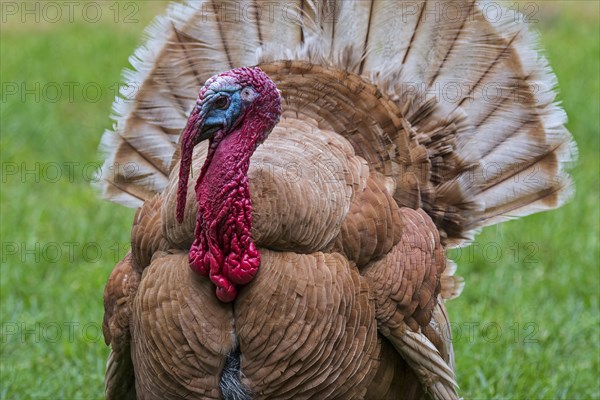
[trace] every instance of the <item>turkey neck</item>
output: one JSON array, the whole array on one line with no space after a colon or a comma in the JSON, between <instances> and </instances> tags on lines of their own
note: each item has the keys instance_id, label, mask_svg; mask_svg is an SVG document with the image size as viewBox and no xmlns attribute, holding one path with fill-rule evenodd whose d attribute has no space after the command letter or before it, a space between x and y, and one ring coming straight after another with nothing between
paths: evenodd
<instances>
[{"instance_id":1,"label":"turkey neck","mask_svg":"<svg viewBox=\"0 0 600 400\"><path fill-rule=\"evenodd\" d=\"M254 278L260 264L260 256L251 238L252 218L252 205L248 185L248 171L250 158L256 147L255 135L248 134L241 129L232 132L222 139L212 143L205 163L195 189L199 206L195 231L195 240L190 250L189 259L191 268L198 273L209 277L216 286L216 295L221 301L228 302L234 300L237 294L237 285L247 284Z\"/></svg>"}]
</instances>

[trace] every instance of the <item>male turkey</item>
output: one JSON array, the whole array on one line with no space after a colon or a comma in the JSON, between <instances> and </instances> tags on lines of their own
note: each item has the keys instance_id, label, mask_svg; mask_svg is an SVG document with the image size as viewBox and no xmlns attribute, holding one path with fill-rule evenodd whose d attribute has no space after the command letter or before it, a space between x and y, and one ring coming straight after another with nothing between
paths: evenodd
<instances>
[{"instance_id":1,"label":"male turkey","mask_svg":"<svg viewBox=\"0 0 600 400\"><path fill-rule=\"evenodd\" d=\"M263 399L385 399L457 399L450 328L444 301L458 295L462 285L443 249L464 244L478 229L510 218L557 207L569 196L571 184L562 167L574 157L574 146L564 126L566 115L554 101L555 79L544 60L532 47L533 38L521 16L482 1L337 1L239 2L218 0L174 5L150 27L148 41L131 60L136 72L126 72L127 86L139 89L115 102L116 129L103 135L103 145L108 154L102 188L108 200L139 208L134 219L131 251L114 269L105 288L104 336L111 349L106 376L106 398L174 399L187 398Z\"/></svg>"}]
</instances>

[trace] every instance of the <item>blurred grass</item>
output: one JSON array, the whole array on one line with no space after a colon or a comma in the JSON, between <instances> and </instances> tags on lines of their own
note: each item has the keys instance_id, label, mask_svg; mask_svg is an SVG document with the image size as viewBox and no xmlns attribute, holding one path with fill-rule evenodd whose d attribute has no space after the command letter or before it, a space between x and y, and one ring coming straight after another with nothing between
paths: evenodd
<instances>
[{"instance_id":1,"label":"blurred grass","mask_svg":"<svg viewBox=\"0 0 600 400\"><path fill-rule=\"evenodd\" d=\"M126 253L133 211L101 200L89 183L101 161L97 148L101 132L110 126L108 116L120 74L149 20L164 8L165 1L147 2L101 3L103 17L96 23L82 17L81 7L74 9L74 21L35 24L32 16L7 17L0 27L0 53L2 92L0 117L2 176L0 193L2 260L0 271L1 334L0 395L1 399L102 399L104 366L108 352L100 332L103 310L102 289L115 262ZM580 160L572 172L578 189L575 198L560 210L529 217L488 229L477 238L476 246L452 254L467 282L462 296L448 305L453 327L458 376L462 395L471 399L600 399L599 261L599 200L600 62L598 2L542 2L534 28L541 30L542 44L559 79L563 104L570 118L568 126L579 145ZM75 84L72 100L67 87ZM55 102L57 85L63 91ZM24 166L32 172L23 176ZM120 14L115 18L114 3Z\"/></svg>"}]
</instances>

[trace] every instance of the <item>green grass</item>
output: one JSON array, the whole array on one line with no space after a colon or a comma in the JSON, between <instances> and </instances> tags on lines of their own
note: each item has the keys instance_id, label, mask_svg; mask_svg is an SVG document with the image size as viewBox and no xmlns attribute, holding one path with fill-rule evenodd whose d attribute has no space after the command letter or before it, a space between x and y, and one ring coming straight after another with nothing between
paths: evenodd
<instances>
[{"instance_id":1,"label":"green grass","mask_svg":"<svg viewBox=\"0 0 600 400\"><path fill-rule=\"evenodd\" d=\"M33 24L32 16L22 24L18 16L1 25L1 125L2 149L0 291L2 329L1 340L0 399L102 399L104 366L108 351L103 342L100 329L103 313L102 289L115 262L126 252L133 211L98 199L89 181L101 160L96 150L102 131L111 125L108 118L116 84L149 19L163 8L164 2L141 3L134 15L138 22L122 23L131 11L121 3L118 24L109 3L102 3L103 18L97 23L86 22L76 7L74 22ZM580 159L573 173L577 188L576 197L561 210L540 214L486 230L477 239L478 247L453 254L467 283L462 296L448 305L454 329L458 377L462 395L472 399L600 399L599 342L599 169L600 63L598 2L543 3L538 16L543 45L560 82L561 98L570 118L568 125L579 145ZM11 94L13 82L39 94L39 100L32 95ZM75 82L73 102L68 95L68 82ZM64 92L54 103L56 85ZM21 176L24 166L35 172ZM97 86L103 90L98 96L93 90ZM87 83L87 96L81 91Z\"/></svg>"}]
</instances>

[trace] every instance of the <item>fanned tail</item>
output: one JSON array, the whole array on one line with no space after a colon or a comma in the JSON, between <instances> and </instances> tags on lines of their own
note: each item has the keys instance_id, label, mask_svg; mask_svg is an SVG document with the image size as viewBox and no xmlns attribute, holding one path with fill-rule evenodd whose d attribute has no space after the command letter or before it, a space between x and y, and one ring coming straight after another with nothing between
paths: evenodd
<instances>
[{"instance_id":1,"label":"fanned tail","mask_svg":"<svg viewBox=\"0 0 600 400\"><path fill-rule=\"evenodd\" d=\"M544 58L536 50L536 38L528 29L526 17L493 3L471 0L449 1L425 0L316 1L299 0L282 3L209 0L170 5L166 15L156 19L148 30L149 39L130 60L135 70L124 74L128 86L138 89L115 100L116 127L103 136L102 147L107 154L101 186L105 198L130 206L138 206L165 188L171 168L178 156L177 142L201 85L214 74L239 66L273 63L278 60L295 60L357 74L370 81L395 104L398 130L408 137L388 143L388 137L363 138L355 143L379 143L386 153L380 156L394 164L388 175L395 180L395 199L402 205L424 208L436 224L446 245L460 245L482 227L520 216L558 207L572 194L572 183L564 168L576 158L576 149L564 125L567 117L555 100L556 80ZM356 131L352 124L338 126L339 130ZM299 86L296 91L322 89Z\"/></svg>"}]
</instances>

